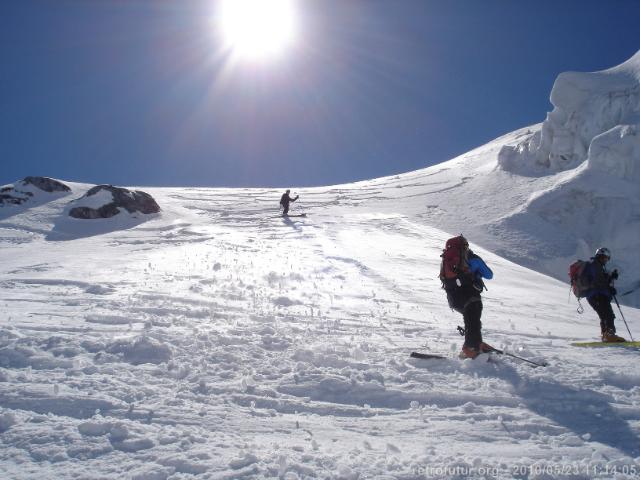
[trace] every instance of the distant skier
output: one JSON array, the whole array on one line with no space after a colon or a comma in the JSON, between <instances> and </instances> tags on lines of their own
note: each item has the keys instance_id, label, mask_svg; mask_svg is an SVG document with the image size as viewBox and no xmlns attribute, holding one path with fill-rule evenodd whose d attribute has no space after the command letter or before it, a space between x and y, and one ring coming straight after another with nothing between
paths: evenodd
<instances>
[{"instance_id":1,"label":"distant skier","mask_svg":"<svg viewBox=\"0 0 640 480\"><path fill-rule=\"evenodd\" d=\"M299 198L299 194L295 198L291 198L289 194L290 194L290 190L288 188L285 193L282 196L280 200L280 205L283 209L283 215L288 215L289 207L290 203L295 201Z\"/></svg>"},{"instance_id":2,"label":"distant skier","mask_svg":"<svg viewBox=\"0 0 640 480\"><path fill-rule=\"evenodd\" d=\"M481 316L483 307L481 297L481 293L484 288L483 278L490 280L493 276L493 272L480 257L472 252L466 239L461 235L448 240L442 256L440 278L447 295L447 299L450 307L463 315L465 340L460 354L460 358L475 358L481 353L492 351L493 347L483 342L481 330L482 329Z\"/></svg>"},{"instance_id":3,"label":"distant skier","mask_svg":"<svg viewBox=\"0 0 640 480\"><path fill-rule=\"evenodd\" d=\"M603 342L622 342L626 341L623 337L617 336L614 321L615 315L611 306L612 297L616 294L616 289L612 286L612 282L618 278L618 270L613 270L610 274L606 269L606 265L612 255L607 247L602 247L597 249L594 256L586 266L583 273L589 286L586 295L587 301L600 317L601 335Z\"/></svg>"}]
</instances>

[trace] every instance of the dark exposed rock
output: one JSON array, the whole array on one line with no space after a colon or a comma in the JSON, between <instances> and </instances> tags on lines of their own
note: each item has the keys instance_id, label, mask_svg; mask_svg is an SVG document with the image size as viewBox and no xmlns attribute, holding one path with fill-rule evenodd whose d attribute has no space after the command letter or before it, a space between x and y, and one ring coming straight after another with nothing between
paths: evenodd
<instances>
[{"instance_id":1,"label":"dark exposed rock","mask_svg":"<svg viewBox=\"0 0 640 480\"><path fill-rule=\"evenodd\" d=\"M30 197L34 195L30 192L22 192L11 189L12 192L16 192L12 195L5 193L0 193L0 205L8 204L19 205L23 203L30 198ZM15 194L16 193L20 196L16 196Z\"/></svg>"},{"instance_id":2,"label":"dark exposed rock","mask_svg":"<svg viewBox=\"0 0 640 480\"><path fill-rule=\"evenodd\" d=\"M118 214L119 210L114 203L111 203L96 209L88 207L75 207L70 210L69 215L72 217L80 219L88 219L109 218L114 216Z\"/></svg>"},{"instance_id":3,"label":"dark exposed rock","mask_svg":"<svg viewBox=\"0 0 640 480\"><path fill-rule=\"evenodd\" d=\"M99 185L90 189L83 198L90 197L104 190L109 191L112 195L113 201L98 208L94 208L83 206L73 208L68 212L71 217L82 219L88 219L109 218L118 214L120 208L124 208L129 213L139 212L145 214L157 213L161 209L151 195L141 191L131 191L127 189L110 185Z\"/></svg>"},{"instance_id":4,"label":"dark exposed rock","mask_svg":"<svg viewBox=\"0 0 640 480\"><path fill-rule=\"evenodd\" d=\"M46 192L52 193L53 192L67 192L71 191L70 187L56 180L46 177L28 176L21 182L25 185L30 184Z\"/></svg>"},{"instance_id":5,"label":"dark exposed rock","mask_svg":"<svg viewBox=\"0 0 640 480\"><path fill-rule=\"evenodd\" d=\"M19 205L25 202L34 196L33 192L22 189L30 185L48 193L63 192L68 192L72 190L66 185L56 180L46 177L29 176L13 185L4 186L0 190L0 206L5 205Z\"/></svg>"}]
</instances>

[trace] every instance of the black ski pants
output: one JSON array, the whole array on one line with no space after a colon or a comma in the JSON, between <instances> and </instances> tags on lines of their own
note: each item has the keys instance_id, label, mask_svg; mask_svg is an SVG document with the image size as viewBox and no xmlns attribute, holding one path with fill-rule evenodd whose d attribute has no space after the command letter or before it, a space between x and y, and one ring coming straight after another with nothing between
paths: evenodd
<instances>
[{"instance_id":1,"label":"black ski pants","mask_svg":"<svg viewBox=\"0 0 640 480\"><path fill-rule=\"evenodd\" d=\"M482 327L481 318L483 306L480 296L475 293L471 296L461 288L460 291L455 290L447 291L447 297L450 307L463 315L465 331L465 337L464 346L478 350L482 341L482 335L481 331Z\"/></svg>"},{"instance_id":2,"label":"black ski pants","mask_svg":"<svg viewBox=\"0 0 640 480\"><path fill-rule=\"evenodd\" d=\"M598 315L600 319L601 332L615 333L616 331L614 323L615 316L611 304L611 299L605 295L601 294L597 294L587 299L588 302Z\"/></svg>"},{"instance_id":3,"label":"black ski pants","mask_svg":"<svg viewBox=\"0 0 640 480\"><path fill-rule=\"evenodd\" d=\"M482 326L481 321L481 317L483 306L481 300L479 299L468 303L463 312L463 316L465 327L465 346L479 350L482 342L482 335L481 330Z\"/></svg>"}]
</instances>

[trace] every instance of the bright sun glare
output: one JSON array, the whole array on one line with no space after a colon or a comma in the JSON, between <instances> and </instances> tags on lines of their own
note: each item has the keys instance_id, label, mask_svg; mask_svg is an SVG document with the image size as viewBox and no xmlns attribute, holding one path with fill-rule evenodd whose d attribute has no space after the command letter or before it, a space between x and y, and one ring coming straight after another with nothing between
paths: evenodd
<instances>
[{"instance_id":1,"label":"bright sun glare","mask_svg":"<svg viewBox=\"0 0 640 480\"><path fill-rule=\"evenodd\" d=\"M221 3L220 26L225 45L241 58L260 60L279 54L291 43L295 35L296 26L295 9L292 0L223 0Z\"/></svg>"}]
</instances>

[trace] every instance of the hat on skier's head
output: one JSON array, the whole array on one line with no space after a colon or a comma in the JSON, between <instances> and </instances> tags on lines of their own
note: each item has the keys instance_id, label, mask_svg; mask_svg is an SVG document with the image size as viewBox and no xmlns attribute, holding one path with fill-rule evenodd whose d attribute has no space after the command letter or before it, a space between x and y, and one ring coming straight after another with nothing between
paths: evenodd
<instances>
[{"instance_id":1,"label":"hat on skier's head","mask_svg":"<svg viewBox=\"0 0 640 480\"><path fill-rule=\"evenodd\" d=\"M287 189L286 192L287 194L290 193L290 189Z\"/></svg>"},{"instance_id":2,"label":"hat on skier's head","mask_svg":"<svg viewBox=\"0 0 640 480\"><path fill-rule=\"evenodd\" d=\"M611 258L611 254L609 249L605 247L601 247L596 250L594 257L595 255L596 259L598 257L605 257L609 260Z\"/></svg>"}]
</instances>

